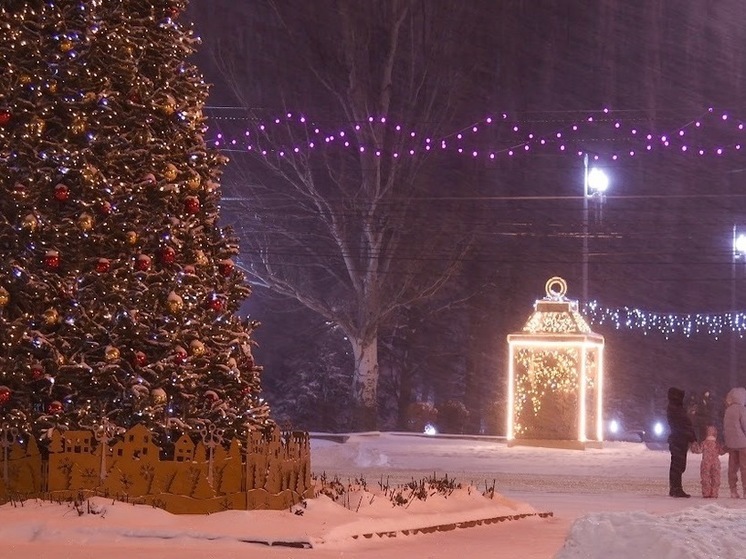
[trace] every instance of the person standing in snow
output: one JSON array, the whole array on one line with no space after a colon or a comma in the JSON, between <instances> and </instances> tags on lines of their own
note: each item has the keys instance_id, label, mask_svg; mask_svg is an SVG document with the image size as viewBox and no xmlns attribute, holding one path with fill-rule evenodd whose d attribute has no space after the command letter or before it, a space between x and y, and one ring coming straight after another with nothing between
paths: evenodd
<instances>
[{"instance_id":1,"label":"person standing in snow","mask_svg":"<svg viewBox=\"0 0 746 559\"><path fill-rule=\"evenodd\" d=\"M721 471L720 456L727 453L727 449L717 440L718 430L713 424L706 428L706 435L703 441L699 442L694 442L691 447L692 452L703 455L700 467L700 474L702 494L703 498L718 498L721 479Z\"/></svg>"},{"instance_id":2,"label":"person standing in snow","mask_svg":"<svg viewBox=\"0 0 746 559\"><path fill-rule=\"evenodd\" d=\"M703 442L708 435L708 430L710 426L714 426L716 425L711 395L709 391L705 391L702 395L697 404L694 424L698 442Z\"/></svg>"},{"instance_id":3,"label":"person standing in snow","mask_svg":"<svg viewBox=\"0 0 746 559\"><path fill-rule=\"evenodd\" d=\"M726 398L726 407L723 419L723 430L725 445L729 452L728 469L728 481L732 498L740 498L737 487L739 471L741 479L742 489L746 498L746 388L738 387L730 390Z\"/></svg>"},{"instance_id":4,"label":"person standing in snow","mask_svg":"<svg viewBox=\"0 0 746 559\"><path fill-rule=\"evenodd\" d=\"M671 455L671 461L669 473L670 497L685 498L691 497L683 490L682 477L686 468L687 454L690 444L697 440L692 422L684 406L684 391L675 387L669 387L668 392L667 419L669 430L668 444Z\"/></svg>"}]
</instances>

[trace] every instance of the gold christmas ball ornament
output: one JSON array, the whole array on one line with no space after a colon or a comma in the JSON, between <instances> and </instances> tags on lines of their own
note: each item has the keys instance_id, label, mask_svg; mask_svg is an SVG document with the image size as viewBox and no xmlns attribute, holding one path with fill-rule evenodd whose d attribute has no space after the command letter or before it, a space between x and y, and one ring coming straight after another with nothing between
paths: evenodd
<instances>
[{"instance_id":1,"label":"gold christmas ball ornament","mask_svg":"<svg viewBox=\"0 0 746 559\"><path fill-rule=\"evenodd\" d=\"M205 348L204 344L200 341L195 339L190 342L190 351L192 355L197 356L201 356L205 354Z\"/></svg>"},{"instance_id":2,"label":"gold christmas ball ornament","mask_svg":"<svg viewBox=\"0 0 746 559\"><path fill-rule=\"evenodd\" d=\"M3 307L7 306L10 301L10 294L6 288L0 286L0 308L5 308Z\"/></svg>"},{"instance_id":3,"label":"gold christmas ball ornament","mask_svg":"<svg viewBox=\"0 0 746 559\"><path fill-rule=\"evenodd\" d=\"M88 182L90 183L94 181L98 174L98 170L93 164L87 163L83 168L81 172L82 177Z\"/></svg>"},{"instance_id":4,"label":"gold christmas ball ornament","mask_svg":"<svg viewBox=\"0 0 746 559\"><path fill-rule=\"evenodd\" d=\"M50 80L47 84L47 90L51 93L55 94L58 90L58 84L56 80Z\"/></svg>"},{"instance_id":5,"label":"gold christmas ball ornament","mask_svg":"<svg viewBox=\"0 0 746 559\"><path fill-rule=\"evenodd\" d=\"M79 117L75 117L70 127L71 132L76 135L81 135L86 132L87 122L84 117L77 116Z\"/></svg>"},{"instance_id":6,"label":"gold christmas ball ornament","mask_svg":"<svg viewBox=\"0 0 746 559\"><path fill-rule=\"evenodd\" d=\"M46 125L45 121L39 117L33 117L27 124L27 129L29 134L35 136L39 136L43 134L45 129Z\"/></svg>"},{"instance_id":7,"label":"gold christmas ball ornament","mask_svg":"<svg viewBox=\"0 0 746 559\"><path fill-rule=\"evenodd\" d=\"M22 85L27 85L31 83L32 82L32 78L30 75L24 74L19 77L19 83Z\"/></svg>"},{"instance_id":8,"label":"gold christmas ball ornament","mask_svg":"<svg viewBox=\"0 0 746 559\"><path fill-rule=\"evenodd\" d=\"M93 229L94 223L94 219L92 215L85 212L79 216L77 222L79 228L83 231L87 232Z\"/></svg>"},{"instance_id":9,"label":"gold christmas ball ornament","mask_svg":"<svg viewBox=\"0 0 746 559\"><path fill-rule=\"evenodd\" d=\"M172 291L170 292L166 302L166 306L171 313L176 313L182 310L184 306L183 299L179 295Z\"/></svg>"},{"instance_id":10,"label":"gold christmas ball ornament","mask_svg":"<svg viewBox=\"0 0 746 559\"><path fill-rule=\"evenodd\" d=\"M126 232L125 236L126 240L129 245L135 245L138 241L138 236L137 232L131 230Z\"/></svg>"},{"instance_id":11,"label":"gold christmas ball ornament","mask_svg":"<svg viewBox=\"0 0 746 559\"><path fill-rule=\"evenodd\" d=\"M199 266L204 266L208 265L209 261L205 254L202 250L197 250L195 254L195 263Z\"/></svg>"},{"instance_id":12,"label":"gold christmas ball ornament","mask_svg":"<svg viewBox=\"0 0 746 559\"><path fill-rule=\"evenodd\" d=\"M50 308L45 311L43 316L45 324L49 326L52 326L58 323L60 318L59 314L57 310L53 308Z\"/></svg>"},{"instance_id":13,"label":"gold christmas ball ornament","mask_svg":"<svg viewBox=\"0 0 746 559\"><path fill-rule=\"evenodd\" d=\"M66 53L70 51L74 48L74 43L69 39L63 39L59 44L59 50L64 53Z\"/></svg>"},{"instance_id":14,"label":"gold christmas ball ornament","mask_svg":"<svg viewBox=\"0 0 746 559\"><path fill-rule=\"evenodd\" d=\"M178 174L178 170L176 166L170 163L165 166L164 172L164 178L169 181L173 181L177 178Z\"/></svg>"},{"instance_id":15,"label":"gold christmas ball ornament","mask_svg":"<svg viewBox=\"0 0 746 559\"><path fill-rule=\"evenodd\" d=\"M120 359L120 353L119 349L113 346L107 346L105 350L105 359L110 362Z\"/></svg>"},{"instance_id":16,"label":"gold christmas ball ornament","mask_svg":"<svg viewBox=\"0 0 746 559\"><path fill-rule=\"evenodd\" d=\"M175 98L171 95L167 94L162 101L159 107L160 111L166 116L170 116L174 114L176 110L176 102Z\"/></svg>"},{"instance_id":17,"label":"gold christmas ball ornament","mask_svg":"<svg viewBox=\"0 0 746 559\"><path fill-rule=\"evenodd\" d=\"M165 390L161 388L155 388L150 392L150 396L151 402L155 405L161 405L167 403L167 394Z\"/></svg>"},{"instance_id":18,"label":"gold christmas ball ornament","mask_svg":"<svg viewBox=\"0 0 746 559\"><path fill-rule=\"evenodd\" d=\"M38 224L38 220L34 214L27 214L23 219L21 223L22 228L27 231L32 232L36 231Z\"/></svg>"},{"instance_id":19,"label":"gold christmas ball ornament","mask_svg":"<svg viewBox=\"0 0 746 559\"><path fill-rule=\"evenodd\" d=\"M199 190L201 183L200 176L196 173L192 172L187 180L187 188L191 191L195 191Z\"/></svg>"}]
</instances>

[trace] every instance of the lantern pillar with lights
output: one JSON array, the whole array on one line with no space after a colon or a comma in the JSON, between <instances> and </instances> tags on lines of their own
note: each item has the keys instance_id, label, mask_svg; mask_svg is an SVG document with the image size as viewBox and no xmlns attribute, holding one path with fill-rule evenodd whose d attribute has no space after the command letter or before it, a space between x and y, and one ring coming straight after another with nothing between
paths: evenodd
<instances>
[{"instance_id":1,"label":"lantern pillar with lights","mask_svg":"<svg viewBox=\"0 0 746 559\"><path fill-rule=\"evenodd\" d=\"M508 444L582 449L601 446L603 439L603 360L604 338L594 333L578 310L578 303L566 298L567 285L564 279L555 276L546 282L546 297L535 302L534 311L521 331L508 335L509 355L507 433Z\"/></svg>"}]
</instances>

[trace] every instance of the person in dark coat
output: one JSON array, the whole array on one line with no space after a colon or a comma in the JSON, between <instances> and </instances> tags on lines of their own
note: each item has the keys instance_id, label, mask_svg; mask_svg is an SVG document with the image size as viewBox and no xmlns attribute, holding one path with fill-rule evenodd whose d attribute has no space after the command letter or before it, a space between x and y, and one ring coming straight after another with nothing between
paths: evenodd
<instances>
[{"instance_id":1,"label":"person in dark coat","mask_svg":"<svg viewBox=\"0 0 746 559\"><path fill-rule=\"evenodd\" d=\"M667 419L669 428L669 435L668 439L671 456L671 461L669 475L669 495L673 497L686 498L691 496L683 491L682 476L686 468L687 455L690 444L696 441L696 436L692 422L684 406L685 391L672 386L668 391Z\"/></svg>"}]
</instances>

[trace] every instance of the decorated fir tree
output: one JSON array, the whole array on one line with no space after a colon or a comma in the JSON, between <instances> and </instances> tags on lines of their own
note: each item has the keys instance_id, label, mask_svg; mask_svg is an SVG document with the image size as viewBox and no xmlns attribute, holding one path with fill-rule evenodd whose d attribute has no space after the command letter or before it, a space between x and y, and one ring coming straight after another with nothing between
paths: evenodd
<instances>
[{"instance_id":1,"label":"decorated fir tree","mask_svg":"<svg viewBox=\"0 0 746 559\"><path fill-rule=\"evenodd\" d=\"M209 90L199 72L186 60L197 43L189 28L178 21L186 0L6 0L0 3L0 240L0 427L43 438L54 428L114 430L142 423L157 434L163 447L183 434L213 427L227 438L270 423L268 408L260 396L259 371L251 356L253 323L241 322L234 313L250 291L231 259L237 252L236 240L219 225L219 174L225 158L205 146L203 107Z\"/></svg>"}]
</instances>

